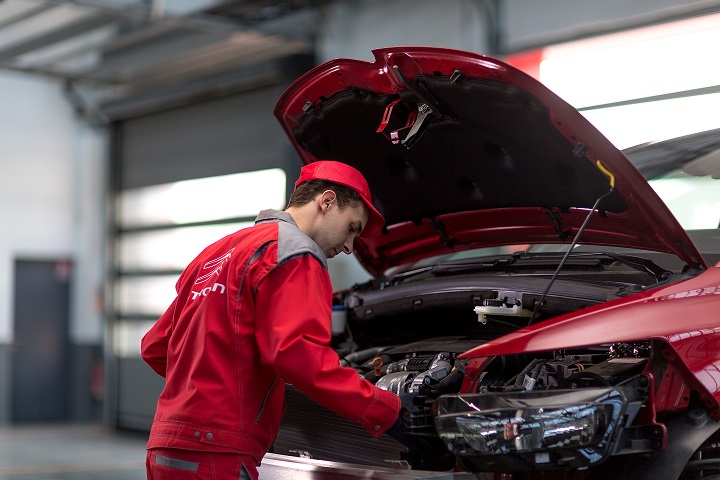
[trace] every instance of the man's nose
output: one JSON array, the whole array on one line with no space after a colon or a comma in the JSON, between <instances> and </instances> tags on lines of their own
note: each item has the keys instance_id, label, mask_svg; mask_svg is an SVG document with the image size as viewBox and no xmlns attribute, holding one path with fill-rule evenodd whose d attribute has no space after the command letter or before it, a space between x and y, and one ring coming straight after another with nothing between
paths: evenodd
<instances>
[{"instance_id":1,"label":"man's nose","mask_svg":"<svg viewBox=\"0 0 720 480\"><path fill-rule=\"evenodd\" d=\"M353 249L353 240L355 240L351 237L343 243L343 252L348 255L352 253Z\"/></svg>"}]
</instances>

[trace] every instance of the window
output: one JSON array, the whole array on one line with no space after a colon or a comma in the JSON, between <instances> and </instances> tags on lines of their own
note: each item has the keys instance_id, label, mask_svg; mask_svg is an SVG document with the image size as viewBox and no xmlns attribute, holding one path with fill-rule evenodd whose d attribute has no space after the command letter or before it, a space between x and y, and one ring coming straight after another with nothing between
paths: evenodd
<instances>
[{"instance_id":1,"label":"window","mask_svg":"<svg viewBox=\"0 0 720 480\"><path fill-rule=\"evenodd\" d=\"M647 142L666 139L720 127L720 116L714 114L720 106L720 64L712 60L716 57L715 46L720 44L720 14L715 14L546 47L541 50L508 56L507 61L536 76L551 90L576 108L606 136L617 147L621 149Z\"/></svg>"},{"instance_id":2,"label":"window","mask_svg":"<svg viewBox=\"0 0 720 480\"><path fill-rule=\"evenodd\" d=\"M115 244L115 267L117 274L115 283L114 308L117 320L114 324L114 353L120 357L135 357L139 355L139 340L175 298L175 284L184 267L207 245L224 236L251 225L260 210L267 208L284 209L286 201L286 178L284 170L278 168L198 179L125 190L117 196L117 236Z\"/></svg>"}]
</instances>

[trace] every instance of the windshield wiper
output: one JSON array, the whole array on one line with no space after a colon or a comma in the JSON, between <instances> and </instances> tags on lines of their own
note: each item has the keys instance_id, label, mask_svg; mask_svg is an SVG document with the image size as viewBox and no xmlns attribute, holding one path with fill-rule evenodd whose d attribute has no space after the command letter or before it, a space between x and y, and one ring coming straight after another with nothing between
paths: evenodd
<instances>
[{"instance_id":1,"label":"windshield wiper","mask_svg":"<svg viewBox=\"0 0 720 480\"><path fill-rule=\"evenodd\" d=\"M437 275L518 268L539 267L558 267L565 253L537 253L517 252L512 254L460 261L439 263L410 270L394 275L392 280L401 281L425 273ZM612 259L641 272L649 274L658 282L666 280L673 272L665 269L650 260L637 256L603 251L599 252L572 252L562 265L589 268L602 266L603 259Z\"/></svg>"},{"instance_id":2,"label":"windshield wiper","mask_svg":"<svg viewBox=\"0 0 720 480\"><path fill-rule=\"evenodd\" d=\"M613 253L604 251L605 252L591 253L580 253L572 254L577 256L586 255L596 257L600 255L616 260L630 267L642 272L650 274L655 278L656 282L660 282L665 280L671 276L673 272L665 269L652 261L642 257L631 255Z\"/></svg>"},{"instance_id":3,"label":"windshield wiper","mask_svg":"<svg viewBox=\"0 0 720 480\"><path fill-rule=\"evenodd\" d=\"M487 257L476 261L468 262L457 262L439 263L432 268L432 272L436 274L464 272L482 270L500 269L517 267L520 268L557 266L562 260L562 254L551 254L547 253L537 254L523 252L514 253L514 254L492 257ZM596 267L600 266L602 262L599 258L583 258L574 256L565 262L565 265L569 265L581 267Z\"/></svg>"},{"instance_id":4,"label":"windshield wiper","mask_svg":"<svg viewBox=\"0 0 720 480\"><path fill-rule=\"evenodd\" d=\"M562 255L545 253L539 254L529 254L525 252L518 252L513 254L484 257L477 259L449 262L445 262L413 269L398 273L391 278L395 280L404 280L425 273L430 273L436 275L491 270L498 270L510 268L545 267L556 267L562 260ZM577 256L566 261L565 265L581 267L599 267L603 263L600 258L583 257Z\"/></svg>"}]
</instances>

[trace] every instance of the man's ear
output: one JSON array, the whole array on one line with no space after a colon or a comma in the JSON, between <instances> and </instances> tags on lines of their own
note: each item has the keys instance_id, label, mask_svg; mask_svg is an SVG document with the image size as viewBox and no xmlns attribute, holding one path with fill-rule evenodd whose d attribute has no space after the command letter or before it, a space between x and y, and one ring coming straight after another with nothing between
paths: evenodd
<instances>
[{"instance_id":1,"label":"man's ear","mask_svg":"<svg viewBox=\"0 0 720 480\"><path fill-rule=\"evenodd\" d=\"M328 211L329 207L336 199L336 195L334 191L330 190L327 190L322 193L320 197L321 207L322 211Z\"/></svg>"}]
</instances>

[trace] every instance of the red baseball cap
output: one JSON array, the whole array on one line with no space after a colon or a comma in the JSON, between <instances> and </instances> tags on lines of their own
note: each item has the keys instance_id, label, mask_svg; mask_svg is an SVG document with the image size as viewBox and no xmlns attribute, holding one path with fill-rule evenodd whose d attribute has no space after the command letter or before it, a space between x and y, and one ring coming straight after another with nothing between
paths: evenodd
<instances>
[{"instance_id":1,"label":"red baseball cap","mask_svg":"<svg viewBox=\"0 0 720 480\"><path fill-rule=\"evenodd\" d=\"M371 195L368 183L362 174L356 169L342 162L323 160L311 163L302 167L300 175L295 184L295 189L302 183L311 180L327 180L350 188L358 193L369 210L369 217L367 223L359 237L367 238L379 232L382 228L385 222L383 217L372 204Z\"/></svg>"}]
</instances>

